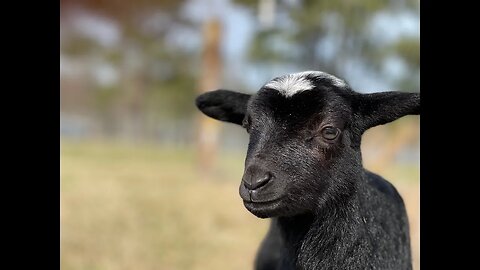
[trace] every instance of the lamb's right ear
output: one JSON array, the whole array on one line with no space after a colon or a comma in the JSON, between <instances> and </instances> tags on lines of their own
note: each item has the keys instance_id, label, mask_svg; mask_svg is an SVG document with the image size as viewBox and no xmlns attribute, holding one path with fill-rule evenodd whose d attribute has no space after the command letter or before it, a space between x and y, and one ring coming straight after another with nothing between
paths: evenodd
<instances>
[{"instance_id":1,"label":"lamb's right ear","mask_svg":"<svg viewBox=\"0 0 480 270\"><path fill-rule=\"evenodd\" d=\"M368 94L362 94L358 95L354 102L354 109L360 117L359 123L358 124L361 131L362 132L372 127L388 123L406 115L420 115L420 93L411 93L391 91L392 92L383 92Z\"/></svg>"},{"instance_id":2,"label":"lamb's right ear","mask_svg":"<svg viewBox=\"0 0 480 270\"><path fill-rule=\"evenodd\" d=\"M241 125L246 113L247 103L251 95L232 91L228 90L217 90L209 92L199 95L196 99L196 105L201 112L210 117L218 120L237 124Z\"/></svg>"}]
</instances>

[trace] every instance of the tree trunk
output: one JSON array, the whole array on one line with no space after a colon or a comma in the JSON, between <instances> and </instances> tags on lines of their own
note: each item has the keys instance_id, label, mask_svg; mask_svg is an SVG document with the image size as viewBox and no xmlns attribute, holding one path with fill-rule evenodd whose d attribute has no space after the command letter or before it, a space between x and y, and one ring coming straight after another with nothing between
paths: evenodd
<instances>
[{"instance_id":1,"label":"tree trunk","mask_svg":"<svg viewBox=\"0 0 480 270\"><path fill-rule=\"evenodd\" d=\"M221 70L222 66L220 50L221 36L221 25L218 19L213 18L205 22L203 29L203 46L201 62L201 69L198 88L197 90L199 94L209 91L218 89L220 84L221 76ZM203 176L210 174L216 157L218 141L219 129L220 127L217 121L202 115L199 118L199 122L197 137L198 157L198 163Z\"/></svg>"}]
</instances>

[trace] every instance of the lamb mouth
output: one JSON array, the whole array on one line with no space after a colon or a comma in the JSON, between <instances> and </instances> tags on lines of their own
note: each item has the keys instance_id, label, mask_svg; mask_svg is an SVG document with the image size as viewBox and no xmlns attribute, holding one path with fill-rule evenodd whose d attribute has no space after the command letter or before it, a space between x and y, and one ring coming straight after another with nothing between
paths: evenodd
<instances>
[{"instance_id":1,"label":"lamb mouth","mask_svg":"<svg viewBox=\"0 0 480 270\"><path fill-rule=\"evenodd\" d=\"M240 196L244 202L244 203L255 204L271 204L279 201L283 199L284 196L280 193L274 191L268 190L251 190L247 189L242 186L240 188Z\"/></svg>"},{"instance_id":2,"label":"lamb mouth","mask_svg":"<svg viewBox=\"0 0 480 270\"><path fill-rule=\"evenodd\" d=\"M239 194L243 201L247 203L251 203L268 204L276 202L282 199L285 195L286 186L284 181L279 182L275 183L271 181L264 185L256 189L249 189L242 183L239 188Z\"/></svg>"},{"instance_id":3,"label":"lamb mouth","mask_svg":"<svg viewBox=\"0 0 480 270\"><path fill-rule=\"evenodd\" d=\"M283 197L282 198L278 198L273 200L261 202L243 201L245 208L251 213L256 216L260 218L270 218L278 215L282 209L281 204Z\"/></svg>"},{"instance_id":4,"label":"lamb mouth","mask_svg":"<svg viewBox=\"0 0 480 270\"><path fill-rule=\"evenodd\" d=\"M249 200L243 200L244 204L255 205L270 205L279 202L284 198L282 197L280 197L267 200L260 201L256 200L252 200L251 196Z\"/></svg>"}]
</instances>

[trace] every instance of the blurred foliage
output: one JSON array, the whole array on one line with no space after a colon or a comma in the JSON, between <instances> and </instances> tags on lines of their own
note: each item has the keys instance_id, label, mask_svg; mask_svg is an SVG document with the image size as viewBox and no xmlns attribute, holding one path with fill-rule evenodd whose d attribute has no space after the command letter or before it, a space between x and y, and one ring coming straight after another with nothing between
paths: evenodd
<instances>
[{"instance_id":1,"label":"blurred foliage","mask_svg":"<svg viewBox=\"0 0 480 270\"><path fill-rule=\"evenodd\" d=\"M271 29L267 30L263 30L258 32L256 37L253 41L250 48L250 56L253 61L259 64L264 63L285 63L297 61L295 57L292 53L286 53L282 47L274 46L277 44L291 44L289 41L283 40L282 41L283 33L280 29Z\"/></svg>"},{"instance_id":2,"label":"blurred foliage","mask_svg":"<svg viewBox=\"0 0 480 270\"><path fill-rule=\"evenodd\" d=\"M395 52L399 54L411 68L418 68L420 65L420 45L418 39L410 38L404 38L393 44L389 49L393 52Z\"/></svg>"},{"instance_id":3,"label":"blurred foliage","mask_svg":"<svg viewBox=\"0 0 480 270\"><path fill-rule=\"evenodd\" d=\"M89 38L81 36L76 37L76 38L65 41L62 45L62 49L64 53L73 57L79 57L90 54L91 53L99 50L100 48L99 44L98 44L93 40Z\"/></svg>"},{"instance_id":4,"label":"blurred foliage","mask_svg":"<svg viewBox=\"0 0 480 270\"><path fill-rule=\"evenodd\" d=\"M94 117L103 123L113 126L130 114L143 115L147 118L171 120L191 119L195 108L193 104L198 83L201 42L193 45L185 40L172 38L177 32L192 33L193 39L201 39L201 23L185 16L182 10L191 1L163 0L141 0L137 1L107 0L61 0L61 52L63 57L82 66L83 73L61 77L62 95L62 108L70 113L78 113L78 109L91 113L95 113ZM418 92L419 72L419 38L403 37L389 44L384 44L371 37L369 25L374 17L382 12L397 13L406 11L415 13L419 10L418 0L394 1L369 0L363 1L341 0L337 1L291 0L277 0L274 12L275 16L273 24L267 28L258 23L253 28L253 38L248 45L247 68L263 67L272 70L276 67L288 66L301 70L321 70L340 75L348 73L345 68L352 60L362 62L363 68L378 77L389 78L392 74L384 70L386 60L395 57L404 63L408 71L401 76L392 76L391 83L394 88ZM106 45L79 30L71 21L81 14L105 19L118 29L118 40L112 44ZM96 77L100 71L91 68L104 64L117 72L118 80L106 85L97 82L91 77ZM251 15L258 13L260 0L231 0L236 6L249 10ZM332 45L326 41L334 44L333 56L326 53ZM233 77L227 72L231 68L225 67L224 78ZM138 117L127 121L138 122Z\"/></svg>"},{"instance_id":5,"label":"blurred foliage","mask_svg":"<svg viewBox=\"0 0 480 270\"><path fill-rule=\"evenodd\" d=\"M120 31L120 41L110 46L103 46L95 39L78 32L75 28L68 25L67 32L62 40L61 49L64 55L79 62L86 62L86 66L98 63L105 63L114 67L119 75L119 80L112 85L104 86L93 83L87 83L84 90L86 95L92 95L91 102L86 102L82 107L91 108L107 133L111 131L116 124L120 124L121 118L128 119L127 115L131 114L150 115L155 118L172 119L190 117L193 111L192 101L195 96L195 79L194 65L186 65L195 57L195 53L186 48L174 45L167 41L166 36L174 29L184 27L192 27L192 23L178 16L179 9L186 1L168 1L164 0L150 1L145 0L137 1L122 1L110 0L96 1L92 0L80 1L62 0L61 4L64 23L78 10L84 11L112 20ZM163 13L162 18L166 18L166 22L153 30L145 27L146 19L150 18L159 12ZM76 81L80 83L92 80L79 75L74 78L63 79ZM63 92L64 100L68 100L70 94L66 88ZM136 125L139 120L136 116L131 120ZM70 102L82 102L74 99Z\"/></svg>"},{"instance_id":6,"label":"blurred foliage","mask_svg":"<svg viewBox=\"0 0 480 270\"><path fill-rule=\"evenodd\" d=\"M181 0L138 0L134 1L114 0L61 0L60 3L61 7L78 6L91 10L93 10L107 16L116 18L120 22L126 23L131 19L136 19L132 15L139 11L141 12L158 10L173 11L173 12L183 5L185 1Z\"/></svg>"},{"instance_id":7,"label":"blurred foliage","mask_svg":"<svg viewBox=\"0 0 480 270\"><path fill-rule=\"evenodd\" d=\"M291 64L295 63L299 70L322 70L342 75L347 59L360 59L371 71L381 74L383 61L392 55L396 55L406 62L410 69L419 72L419 38L403 38L391 45L385 50L383 45L370 38L368 26L374 16L380 12L387 10L406 11L418 12L419 8L418 1L414 0L402 1L389 1L377 0L355 1L348 0L330 1L304 0L296 1L285 1L277 0L277 21L283 20L285 15L291 23L277 23L270 29L257 31L249 52L251 60L257 63ZM324 39L333 37L337 39L335 46L338 53L333 58L317 52L324 49L322 43ZM417 86L408 90L418 92L418 79L408 74L403 78L394 82L394 86L401 90L405 84ZM234 0L238 4L243 5L252 9L256 9L260 0ZM291 44L299 55L278 50L275 44Z\"/></svg>"}]
</instances>

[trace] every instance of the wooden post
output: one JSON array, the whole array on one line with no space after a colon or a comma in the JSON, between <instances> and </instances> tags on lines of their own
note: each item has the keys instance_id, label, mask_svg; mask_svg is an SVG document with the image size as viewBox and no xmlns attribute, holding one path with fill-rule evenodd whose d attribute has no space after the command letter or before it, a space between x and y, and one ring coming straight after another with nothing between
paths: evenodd
<instances>
[{"instance_id":1,"label":"wooden post","mask_svg":"<svg viewBox=\"0 0 480 270\"><path fill-rule=\"evenodd\" d=\"M216 17L205 22L203 29L203 47L201 59L201 69L199 83L197 90L199 94L218 89L220 86L222 64L220 51L221 35L221 23ZM217 121L202 115L199 120L198 133L197 132L198 164L201 172L203 176L209 175L211 171L216 158L219 129L220 127Z\"/></svg>"}]
</instances>

